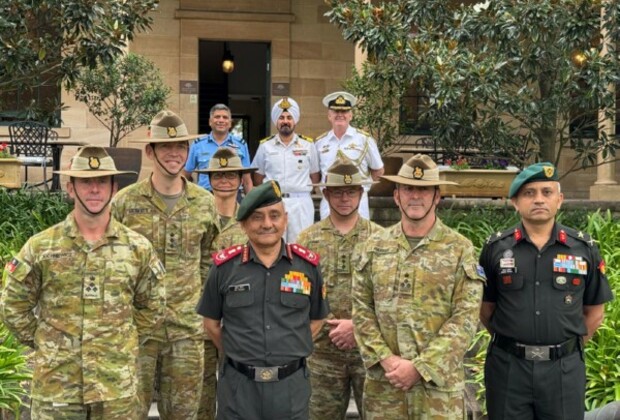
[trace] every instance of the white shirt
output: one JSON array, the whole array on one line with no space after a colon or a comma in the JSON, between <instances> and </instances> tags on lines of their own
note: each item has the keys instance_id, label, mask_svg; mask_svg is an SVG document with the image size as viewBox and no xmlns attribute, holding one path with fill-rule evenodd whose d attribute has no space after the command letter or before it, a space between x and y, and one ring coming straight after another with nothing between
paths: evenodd
<instances>
[{"instance_id":1,"label":"white shirt","mask_svg":"<svg viewBox=\"0 0 620 420\"><path fill-rule=\"evenodd\" d=\"M266 180L278 180L283 193L304 192L309 192L312 190L310 174L319 173L319 164L316 150L312 141L307 140L295 134L293 138L288 145L284 144L277 134L260 143L251 166L258 168L257 172L265 176Z\"/></svg>"},{"instance_id":2,"label":"white shirt","mask_svg":"<svg viewBox=\"0 0 620 420\"><path fill-rule=\"evenodd\" d=\"M336 159L338 150L354 162L360 171L364 180L373 181L369 169L376 170L383 168L383 163L375 140L369 134L350 126L339 140L331 129L326 135L318 137L314 144L318 153L320 170L322 175L322 181L325 182L326 174L329 167L333 164ZM370 186L364 186L365 190L369 190Z\"/></svg>"}]
</instances>

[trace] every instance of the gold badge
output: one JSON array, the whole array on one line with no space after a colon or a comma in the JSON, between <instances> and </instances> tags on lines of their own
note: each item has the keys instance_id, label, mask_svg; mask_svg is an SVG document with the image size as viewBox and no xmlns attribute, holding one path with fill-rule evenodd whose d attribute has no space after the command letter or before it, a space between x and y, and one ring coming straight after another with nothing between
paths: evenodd
<instances>
[{"instance_id":1,"label":"gold badge","mask_svg":"<svg viewBox=\"0 0 620 420\"><path fill-rule=\"evenodd\" d=\"M341 95L340 95L336 98L335 103L337 105L345 105L346 103L346 102L345 98Z\"/></svg>"},{"instance_id":2,"label":"gold badge","mask_svg":"<svg viewBox=\"0 0 620 420\"><path fill-rule=\"evenodd\" d=\"M352 176L347 174L345 175L344 176L344 184L352 184L353 180L352 181Z\"/></svg>"},{"instance_id":3,"label":"gold badge","mask_svg":"<svg viewBox=\"0 0 620 420\"><path fill-rule=\"evenodd\" d=\"M276 197L280 198L281 196L281 191L275 181L271 181L272 185L273 188L276 195Z\"/></svg>"},{"instance_id":4,"label":"gold badge","mask_svg":"<svg viewBox=\"0 0 620 420\"><path fill-rule=\"evenodd\" d=\"M98 157L91 156L90 158L89 156L88 162L90 169L99 169L100 165L100 162Z\"/></svg>"},{"instance_id":5,"label":"gold badge","mask_svg":"<svg viewBox=\"0 0 620 420\"><path fill-rule=\"evenodd\" d=\"M279 106L281 109L285 110L291 107L291 105L288 101L288 98L283 98Z\"/></svg>"},{"instance_id":6,"label":"gold badge","mask_svg":"<svg viewBox=\"0 0 620 420\"><path fill-rule=\"evenodd\" d=\"M416 166L414 169L413 173L413 177L416 179L422 179L424 176L424 170L420 167Z\"/></svg>"},{"instance_id":7,"label":"gold badge","mask_svg":"<svg viewBox=\"0 0 620 420\"><path fill-rule=\"evenodd\" d=\"M227 167L228 165L228 159L224 157L220 157L219 160L220 167Z\"/></svg>"},{"instance_id":8,"label":"gold badge","mask_svg":"<svg viewBox=\"0 0 620 420\"><path fill-rule=\"evenodd\" d=\"M272 380L273 376L273 371L269 369L265 369L260 372L260 376L263 381L268 381Z\"/></svg>"},{"instance_id":9,"label":"gold badge","mask_svg":"<svg viewBox=\"0 0 620 420\"><path fill-rule=\"evenodd\" d=\"M553 177L555 171L553 166L543 166L544 173L547 178L549 178Z\"/></svg>"},{"instance_id":10,"label":"gold badge","mask_svg":"<svg viewBox=\"0 0 620 420\"><path fill-rule=\"evenodd\" d=\"M175 138L177 135L177 131L175 127L167 127L167 133L170 138Z\"/></svg>"}]
</instances>

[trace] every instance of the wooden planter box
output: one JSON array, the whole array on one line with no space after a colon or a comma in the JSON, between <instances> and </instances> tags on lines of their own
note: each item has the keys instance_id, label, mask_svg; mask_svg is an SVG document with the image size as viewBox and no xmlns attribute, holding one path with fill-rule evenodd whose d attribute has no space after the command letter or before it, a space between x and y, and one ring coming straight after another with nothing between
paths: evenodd
<instances>
[{"instance_id":1,"label":"wooden planter box","mask_svg":"<svg viewBox=\"0 0 620 420\"><path fill-rule=\"evenodd\" d=\"M516 169L499 170L487 169L475 169L457 170L443 167L440 171L440 179L459 183L459 185L449 185L441 186L442 196L467 197L498 198L504 198L508 196L509 188L514 178L518 173Z\"/></svg>"},{"instance_id":2,"label":"wooden planter box","mask_svg":"<svg viewBox=\"0 0 620 420\"><path fill-rule=\"evenodd\" d=\"M8 188L21 188L21 163L17 159L13 158L0 158L0 186Z\"/></svg>"}]
</instances>

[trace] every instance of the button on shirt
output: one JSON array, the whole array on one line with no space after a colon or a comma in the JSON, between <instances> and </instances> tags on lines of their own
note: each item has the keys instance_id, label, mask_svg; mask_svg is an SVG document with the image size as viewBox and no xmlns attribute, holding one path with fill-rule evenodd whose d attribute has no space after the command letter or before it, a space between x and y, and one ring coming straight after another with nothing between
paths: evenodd
<instances>
[{"instance_id":1,"label":"button on shirt","mask_svg":"<svg viewBox=\"0 0 620 420\"><path fill-rule=\"evenodd\" d=\"M191 145L189 155L185 167L186 172L191 172L197 169L208 169L210 159L217 150L221 147L228 147L236 151L239 156L244 167L250 167L250 157L247 144L244 140L236 137L229 133L226 139L220 145L216 142L212 134L199 138ZM211 187L208 174L197 174L197 184L210 191Z\"/></svg>"},{"instance_id":2,"label":"button on shirt","mask_svg":"<svg viewBox=\"0 0 620 420\"><path fill-rule=\"evenodd\" d=\"M325 136L320 138L315 141L315 146L318 154L320 170L322 175L322 181L325 182L326 174L329 167L333 164L336 159L338 151L340 151L353 161L360 171L364 180L372 181L370 169L376 170L384 167L383 163L375 140L367 134L353 127L349 126L341 139L337 138L333 131L328 132ZM369 190L371 186L364 186L364 190Z\"/></svg>"},{"instance_id":3,"label":"button on shirt","mask_svg":"<svg viewBox=\"0 0 620 420\"><path fill-rule=\"evenodd\" d=\"M484 301L496 303L496 307L490 322L491 329L497 333L527 344L557 344L573 337L587 335L583 314L583 305L597 305L609 301L612 297L608 282L600 270L601 259L597 248L587 235L559 225L555 224L550 241L540 251L531 241L521 224L489 239L481 252L480 263L485 271L488 281L484 291Z\"/></svg>"},{"instance_id":4,"label":"button on shirt","mask_svg":"<svg viewBox=\"0 0 620 420\"><path fill-rule=\"evenodd\" d=\"M260 144L253 162L253 166L258 168L258 173L265 176L266 180L277 180L280 184L282 191L286 193L301 192L308 192L312 191L310 174L319 173L319 164L316 150L313 143L295 134L294 138L287 145L280 139L279 135L275 135Z\"/></svg>"}]
</instances>

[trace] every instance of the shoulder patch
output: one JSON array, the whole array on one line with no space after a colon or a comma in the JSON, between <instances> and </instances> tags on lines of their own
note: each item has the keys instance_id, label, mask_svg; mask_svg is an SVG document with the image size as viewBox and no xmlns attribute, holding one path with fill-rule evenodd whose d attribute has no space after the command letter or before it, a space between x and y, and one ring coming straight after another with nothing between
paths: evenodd
<instances>
[{"instance_id":1,"label":"shoulder patch","mask_svg":"<svg viewBox=\"0 0 620 420\"><path fill-rule=\"evenodd\" d=\"M559 232L561 233L564 232L564 234L579 241L587 244L591 247L594 246L595 242L593 238L587 233L582 231L578 231L574 229L563 226Z\"/></svg>"},{"instance_id":2,"label":"shoulder patch","mask_svg":"<svg viewBox=\"0 0 620 420\"><path fill-rule=\"evenodd\" d=\"M300 134L298 134L298 137L302 138L302 139L307 141L311 143L315 142L314 141L314 139L310 137Z\"/></svg>"},{"instance_id":3,"label":"shoulder patch","mask_svg":"<svg viewBox=\"0 0 620 420\"><path fill-rule=\"evenodd\" d=\"M315 138L315 141L317 141L327 136L328 132L326 131Z\"/></svg>"},{"instance_id":4,"label":"shoulder patch","mask_svg":"<svg viewBox=\"0 0 620 420\"><path fill-rule=\"evenodd\" d=\"M259 141L259 144L261 144L268 141L269 140L275 137L275 134L268 136L264 138Z\"/></svg>"},{"instance_id":5,"label":"shoulder patch","mask_svg":"<svg viewBox=\"0 0 620 420\"><path fill-rule=\"evenodd\" d=\"M288 244L289 248L292 252L313 265L316 266L318 265L320 258L318 254L302 246L297 244Z\"/></svg>"},{"instance_id":6,"label":"shoulder patch","mask_svg":"<svg viewBox=\"0 0 620 420\"><path fill-rule=\"evenodd\" d=\"M230 260L234 257L242 253L245 245L233 245L233 246L212 254L213 259L215 266L219 266Z\"/></svg>"}]
</instances>

